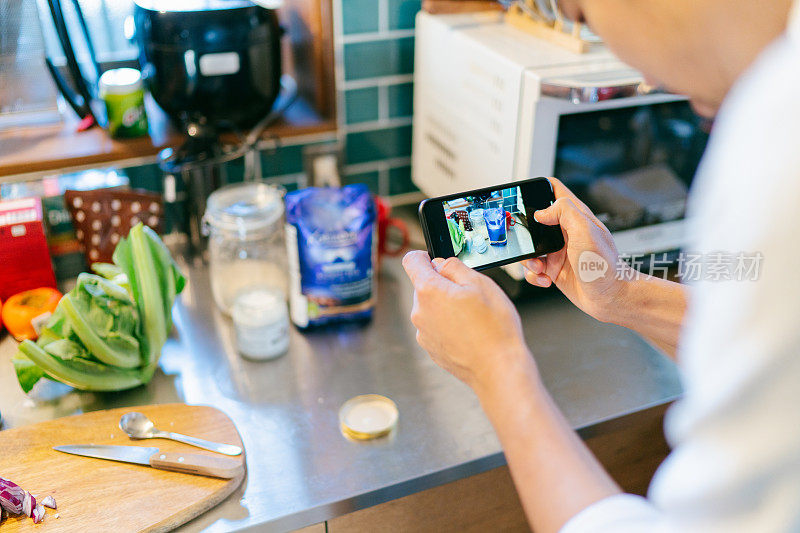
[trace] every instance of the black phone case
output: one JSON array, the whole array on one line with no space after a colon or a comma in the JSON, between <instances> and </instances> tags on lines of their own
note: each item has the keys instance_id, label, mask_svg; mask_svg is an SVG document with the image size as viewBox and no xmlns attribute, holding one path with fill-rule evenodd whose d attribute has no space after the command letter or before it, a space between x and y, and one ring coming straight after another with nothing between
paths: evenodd
<instances>
[{"instance_id":1,"label":"black phone case","mask_svg":"<svg viewBox=\"0 0 800 533\"><path fill-rule=\"evenodd\" d=\"M446 198L471 195L484 192L505 188L506 185L511 186L519 186L527 182L547 178L532 178L529 180L523 180L515 182L457 193L454 195L448 195L426 199L421 202L418 209L418 215L423 232L429 257L436 258L427 221L424 212L425 205L430 201L441 201ZM560 250L565 244L562 237L561 245L558 249L541 252L535 252L518 256L504 260L476 266L471 268L477 271L487 270L509 264L511 264L532 258L539 257ZM560 233L560 226L549 226L557 229ZM555 193L552 190L552 184L550 184L551 192Z\"/></svg>"}]
</instances>

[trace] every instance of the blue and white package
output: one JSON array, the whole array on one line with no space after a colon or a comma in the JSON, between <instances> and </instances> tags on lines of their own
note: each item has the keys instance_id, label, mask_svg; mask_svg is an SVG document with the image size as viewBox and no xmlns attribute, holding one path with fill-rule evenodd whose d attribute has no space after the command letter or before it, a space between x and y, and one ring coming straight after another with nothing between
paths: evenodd
<instances>
[{"instance_id":1,"label":"blue and white package","mask_svg":"<svg viewBox=\"0 0 800 533\"><path fill-rule=\"evenodd\" d=\"M286 194L286 240L289 269L289 293L290 315L296 326L303 328L350 320L365 320L371 317L374 300L374 267L376 263L377 240L375 203L368 188L361 183L337 188L305 188Z\"/></svg>"}]
</instances>

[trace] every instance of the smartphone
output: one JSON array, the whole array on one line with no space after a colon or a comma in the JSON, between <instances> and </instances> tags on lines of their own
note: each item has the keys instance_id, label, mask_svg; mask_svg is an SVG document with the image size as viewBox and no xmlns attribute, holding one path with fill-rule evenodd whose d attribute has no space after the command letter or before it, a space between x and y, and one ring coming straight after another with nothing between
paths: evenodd
<instances>
[{"instance_id":1,"label":"smartphone","mask_svg":"<svg viewBox=\"0 0 800 533\"><path fill-rule=\"evenodd\" d=\"M556 200L550 181L545 178L535 178L424 200L419 207L419 215L429 254L432 258L458 257L468 266L477 270L483 270L554 252L560 250L565 244L560 226L549 226L536 222L532 216L535 211L546 208Z\"/></svg>"}]
</instances>

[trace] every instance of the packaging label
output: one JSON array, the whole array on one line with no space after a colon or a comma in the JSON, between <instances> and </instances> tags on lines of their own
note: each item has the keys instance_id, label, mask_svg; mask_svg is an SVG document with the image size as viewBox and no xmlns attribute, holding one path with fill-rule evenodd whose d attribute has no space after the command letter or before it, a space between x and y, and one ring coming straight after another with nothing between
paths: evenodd
<instances>
[{"instance_id":1,"label":"packaging label","mask_svg":"<svg viewBox=\"0 0 800 533\"><path fill-rule=\"evenodd\" d=\"M57 287L45 237L42 221L42 207L41 200L37 198L25 198L17 200L0 201L0 300L4 300L17 293L27 290L42 287Z\"/></svg>"},{"instance_id":2,"label":"packaging label","mask_svg":"<svg viewBox=\"0 0 800 533\"><path fill-rule=\"evenodd\" d=\"M286 239L290 273L290 308L293 322L300 327L323 324L334 321L366 318L370 317L374 301L375 214L374 201L367 187L359 184L341 188L303 189L286 195L287 213Z\"/></svg>"},{"instance_id":3,"label":"packaging label","mask_svg":"<svg viewBox=\"0 0 800 533\"><path fill-rule=\"evenodd\" d=\"M106 106L108 121L108 129L112 136L119 137L139 137L148 133L148 126L144 104L144 92L140 89L124 95L108 94L103 97Z\"/></svg>"}]
</instances>

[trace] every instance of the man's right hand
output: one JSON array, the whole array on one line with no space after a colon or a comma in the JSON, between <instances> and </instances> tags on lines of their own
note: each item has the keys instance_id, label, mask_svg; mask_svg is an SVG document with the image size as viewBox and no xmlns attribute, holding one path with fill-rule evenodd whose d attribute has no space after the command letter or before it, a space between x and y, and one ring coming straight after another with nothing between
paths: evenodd
<instances>
[{"instance_id":1,"label":"man's right hand","mask_svg":"<svg viewBox=\"0 0 800 533\"><path fill-rule=\"evenodd\" d=\"M624 300L625 279L631 279L627 272L618 272L618 269L629 270L629 266L619 264L618 253L609 230L597 218L582 201L557 179L549 178L557 200L549 207L535 212L534 217L538 222L549 225L560 224L566 245L560 250L542 257L524 261L523 265L526 269L526 280L533 285L548 287L553 283L578 307L588 314L602 321L611 321L614 308Z\"/></svg>"}]
</instances>

